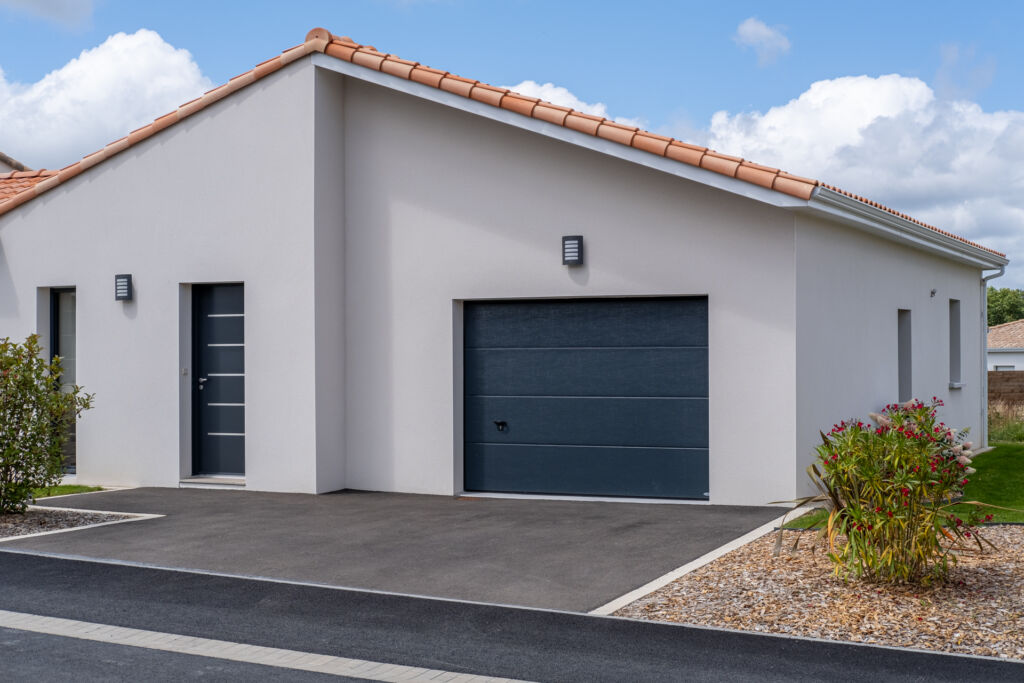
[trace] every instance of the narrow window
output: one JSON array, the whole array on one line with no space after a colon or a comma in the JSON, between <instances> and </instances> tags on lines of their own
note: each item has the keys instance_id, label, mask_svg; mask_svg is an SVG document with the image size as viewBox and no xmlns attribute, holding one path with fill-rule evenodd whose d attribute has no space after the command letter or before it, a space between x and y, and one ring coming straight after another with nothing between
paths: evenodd
<instances>
[{"instance_id":1,"label":"narrow window","mask_svg":"<svg viewBox=\"0 0 1024 683\"><path fill-rule=\"evenodd\" d=\"M51 337L50 341L51 359L55 356L61 357L61 389L68 392L76 383L76 289L51 289L51 323L50 327ZM76 425L71 423L69 430L69 437L63 448L65 470L70 473L76 472Z\"/></svg>"},{"instance_id":2,"label":"narrow window","mask_svg":"<svg viewBox=\"0 0 1024 683\"><path fill-rule=\"evenodd\" d=\"M995 365L993 370L1000 371L1011 371L1015 370L1015 365Z\"/></svg>"},{"instance_id":3,"label":"narrow window","mask_svg":"<svg viewBox=\"0 0 1024 683\"><path fill-rule=\"evenodd\" d=\"M952 388L960 385L962 381L961 374L961 320L960 301L956 299L949 299L949 362L950 384Z\"/></svg>"},{"instance_id":4,"label":"narrow window","mask_svg":"<svg viewBox=\"0 0 1024 683\"><path fill-rule=\"evenodd\" d=\"M902 402L912 399L912 356L911 333L911 311L907 309L898 309L898 400Z\"/></svg>"}]
</instances>

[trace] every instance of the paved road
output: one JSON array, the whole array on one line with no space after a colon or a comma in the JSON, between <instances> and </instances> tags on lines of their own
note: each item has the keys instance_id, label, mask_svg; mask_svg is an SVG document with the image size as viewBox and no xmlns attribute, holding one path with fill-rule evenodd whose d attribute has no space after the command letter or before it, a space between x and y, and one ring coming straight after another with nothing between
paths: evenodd
<instances>
[{"instance_id":1,"label":"paved road","mask_svg":"<svg viewBox=\"0 0 1024 683\"><path fill-rule=\"evenodd\" d=\"M0 551L0 609L428 668L539 681L887 681L1024 681L1024 665L988 660L764 636L573 614L332 589L32 556ZM57 672L65 666L59 650L46 659Z\"/></svg>"},{"instance_id":2,"label":"paved road","mask_svg":"<svg viewBox=\"0 0 1024 683\"><path fill-rule=\"evenodd\" d=\"M0 678L9 683L25 681L54 683L64 681L80 683L95 681L114 681L158 683L177 683L194 680L208 680L226 683L249 683L253 681L265 681L273 683L331 683L361 680L230 661L129 647L0 628Z\"/></svg>"},{"instance_id":3,"label":"paved road","mask_svg":"<svg viewBox=\"0 0 1024 683\"><path fill-rule=\"evenodd\" d=\"M467 600L588 612L778 517L783 511L775 508L479 498L360 492L315 495L192 489L142 488L62 497L41 502L46 505L163 514L162 518L8 542L4 546L169 566Z\"/></svg>"}]
</instances>

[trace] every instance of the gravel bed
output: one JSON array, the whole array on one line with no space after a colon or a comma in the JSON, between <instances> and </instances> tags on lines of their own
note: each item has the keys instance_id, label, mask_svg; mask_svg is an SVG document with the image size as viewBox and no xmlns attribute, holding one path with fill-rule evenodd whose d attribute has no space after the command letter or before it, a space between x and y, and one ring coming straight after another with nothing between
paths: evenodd
<instances>
[{"instance_id":1,"label":"gravel bed","mask_svg":"<svg viewBox=\"0 0 1024 683\"><path fill-rule=\"evenodd\" d=\"M908 586L881 586L854 581L846 582L832 575L832 565L816 532L803 532L798 551L789 553L798 531L784 531L783 550L779 557L771 556L777 533L760 538L681 578L614 613L618 616L648 620L678 622L734 629L1024 660L1024 526L991 526L983 529L984 536L999 548L995 551L964 550L947 583L927 588Z\"/></svg>"},{"instance_id":2,"label":"gravel bed","mask_svg":"<svg viewBox=\"0 0 1024 683\"><path fill-rule=\"evenodd\" d=\"M131 515L71 511L63 510L44 510L36 508L31 508L23 514L8 514L0 515L0 538L7 538L48 531L73 528L97 523L130 518Z\"/></svg>"}]
</instances>

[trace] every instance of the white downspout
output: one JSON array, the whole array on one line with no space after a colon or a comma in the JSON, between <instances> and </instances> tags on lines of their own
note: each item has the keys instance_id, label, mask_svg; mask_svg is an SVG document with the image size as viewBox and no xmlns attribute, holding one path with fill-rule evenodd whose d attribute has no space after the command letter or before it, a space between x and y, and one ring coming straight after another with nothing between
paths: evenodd
<instances>
[{"instance_id":1,"label":"white downspout","mask_svg":"<svg viewBox=\"0 0 1024 683\"><path fill-rule=\"evenodd\" d=\"M989 281L1005 274L1005 266L1000 266L997 272L981 278L981 388L981 412L979 424L980 437L976 448L988 448L988 381L987 358L987 289Z\"/></svg>"}]
</instances>

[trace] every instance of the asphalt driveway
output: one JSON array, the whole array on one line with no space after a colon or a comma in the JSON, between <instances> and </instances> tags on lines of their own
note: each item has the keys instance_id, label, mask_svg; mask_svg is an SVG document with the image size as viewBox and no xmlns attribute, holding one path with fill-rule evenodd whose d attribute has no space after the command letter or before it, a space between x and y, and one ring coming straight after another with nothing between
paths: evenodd
<instances>
[{"instance_id":1,"label":"asphalt driveway","mask_svg":"<svg viewBox=\"0 0 1024 683\"><path fill-rule=\"evenodd\" d=\"M467 498L348 491L318 496L221 490L144 488L63 497L39 503L54 506L158 514L166 517L1 543L0 550L22 550L309 582L329 585L523 606L586 612L638 587L781 515L779 508Z\"/></svg>"}]
</instances>

